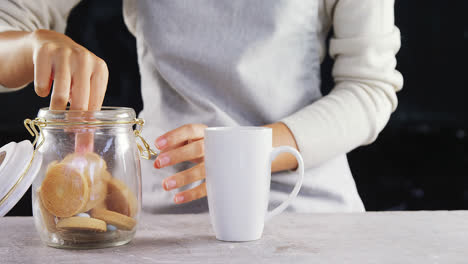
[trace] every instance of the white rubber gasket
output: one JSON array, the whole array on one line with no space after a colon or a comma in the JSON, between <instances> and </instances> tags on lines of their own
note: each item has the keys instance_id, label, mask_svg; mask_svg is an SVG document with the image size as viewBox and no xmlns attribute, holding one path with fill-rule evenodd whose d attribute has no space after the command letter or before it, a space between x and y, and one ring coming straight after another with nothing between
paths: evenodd
<instances>
[{"instance_id":1,"label":"white rubber gasket","mask_svg":"<svg viewBox=\"0 0 468 264\"><path fill-rule=\"evenodd\" d=\"M19 143L12 142L0 148L0 160L4 153L5 155L0 165L0 199L2 199L15 185L18 180L24 172L24 171L28 169L23 178L18 184L15 189L4 202L0 207L0 216L3 216L10 211L26 192L31 185L40 168L42 161L42 154L37 153L29 169L28 170L29 163L33 154L34 148L29 140L25 140Z\"/></svg>"}]
</instances>

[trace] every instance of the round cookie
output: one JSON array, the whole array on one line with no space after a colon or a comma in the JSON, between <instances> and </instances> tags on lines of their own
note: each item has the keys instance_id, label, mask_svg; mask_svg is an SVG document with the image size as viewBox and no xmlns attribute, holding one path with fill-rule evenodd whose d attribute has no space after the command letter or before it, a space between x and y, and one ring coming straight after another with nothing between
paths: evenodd
<instances>
[{"instance_id":1,"label":"round cookie","mask_svg":"<svg viewBox=\"0 0 468 264\"><path fill-rule=\"evenodd\" d=\"M59 163L57 162L59 161L55 160L51 162L50 162L47 167L46 171L46 175L48 173L49 169Z\"/></svg>"},{"instance_id":2,"label":"round cookie","mask_svg":"<svg viewBox=\"0 0 468 264\"><path fill-rule=\"evenodd\" d=\"M68 164L75 168L83 174L88 182L88 186L90 190L90 194L88 202L85 207L84 211L87 211L95 207L99 206L103 204L106 197L107 191L107 181L110 177L110 175L107 171L107 166L105 161L97 154L93 152L89 152L87 153L73 153L68 155L63 159L61 163Z\"/></svg>"},{"instance_id":3,"label":"round cookie","mask_svg":"<svg viewBox=\"0 0 468 264\"><path fill-rule=\"evenodd\" d=\"M77 231L73 231L64 230L56 232L58 237L66 242L71 243L75 245L85 243L94 243L97 241L108 241L118 239L120 235L119 231L108 232L109 230L105 232Z\"/></svg>"},{"instance_id":4,"label":"round cookie","mask_svg":"<svg viewBox=\"0 0 468 264\"><path fill-rule=\"evenodd\" d=\"M136 214L138 209L138 204L136 196L129 189L123 182L115 178L113 178L108 181L107 188L106 208L111 211L115 211L116 212L133 218Z\"/></svg>"},{"instance_id":5,"label":"round cookie","mask_svg":"<svg viewBox=\"0 0 468 264\"><path fill-rule=\"evenodd\" d=\"M89 163L93 163L97 164L97 167L104 170L107 169L107 164L103 158L96 153L94 152L88 152L84 154Z\"/></svg>"},{"instance_id":6,"label":"round cookie","mask_svg":"<svg viewBox=\"0 0 468 264\"><path fill-rule=\"evenodd\" d=\"M131 230L135 227L136 223L136 220L132 218L122 214L104 209L96 208L90 211L90 213L93 218L96 218L104 221L109 224L114 226L122 230Z\"/></svg>"},{"instance_id":7,"label":"round cookie","mask_svg":"<svg viewBox=\"0 0 468 264\"><path fill-rule=\"evenodd\" d=\"M40 197L40 187L37 191L37 202L39 205L42 217L42 220L45 226L49 232L55 232L57 231L56 227L55 216L54 216L48 212L46 208L44 206Z\"/></svg>"},{"instance_id":8,"label":"round cookie","mask_svg":"<svg viewBox=\"0 0 468 264\"><path fill-rule=\"evenodd\" d=\"M78 163L82 166L89 166L89 165L94 163L93 167L97 168L98 169L107 169L107 164L104 159L101 158L97 153L91 152L84 153L84 154L75 152L75 153L68 154L62 161L64 163Z\"/></svg>"},{"instance_id":9,"label":"round cookie","mask_svg":"<svg viewBox=\"0 0 468 264\"><path fill-rule=\"evenodd\" d=\"M105 195L107 195L107 190L108 182L112 177L112 175L106 170L104 170L101 175L102 182L106 183L105 184L106 191ZM105 198L96 203L94 207L90 207L89 209L96 208L100 208L107 209L106 200L106 196L103 197Z\"/></svg>"},{"instance_id":10,"label":"round cookie","mask_svg":"<svg viewBox=\"0 0 468 264\"><path fill-rule=\"evenodd\" d=\"M49 167L44 180L41 186L40 198L44 206L52 215L60 217L69 217L77 214L83 212L88 202L90 194L90 191L87 179L84 175L72 167L62 163L58 163Z\"/></svg>"},{"instance_id":11,"label":"round cookie","mask_svg":"<svg viewBox=\"0 0 468 264\"><path fill-rule=\"evenodd\" d=\"M90 190L91 190L88 203L87 204L84 211L87 211L100 205L104 204L105 198L106 200L107 188L107 180L106 180L100 176L99 177L95 177L90 184Z\"/></svg>"},{"instance_id":12,"label":"round cookie","mask_svg":"<svg viewBox=\"0 0 468 264\"><path fill-rule=\"evenodd\" d=\"M101 178L106 181L107 181L111 180L112 176L107 170L103 170L101 173Z\"/></svg>"},{"instance_id":13,"label":"round cookie","mask_svg":"<svg viewBox=\"0 0 468 264\"><path fill-rule=\"evenodd\" d=\"M101 220L93 218L79 217L70 217L68 218L64 218L58 221L57 226L56 224L57 229L61 230L62 232L63 230L70 231L87 231L102 232L106 232L107 228L107 226L105 222Z\"/></svg>"}]
</instances>

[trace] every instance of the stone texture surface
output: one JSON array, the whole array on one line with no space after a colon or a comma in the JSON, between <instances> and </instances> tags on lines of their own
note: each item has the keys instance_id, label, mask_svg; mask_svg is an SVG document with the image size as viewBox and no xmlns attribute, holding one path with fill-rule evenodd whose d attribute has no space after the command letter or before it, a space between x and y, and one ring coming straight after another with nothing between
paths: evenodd
<instances>
[{"instance_id":1,"label":"stone texture surface","mask_svg":"<svg viewBox=\"0 0 468 264\"><path fill-rule=\"evenodd\" d=\"M90 250L64 250L47 247L39 240L31 217L10 217L0 218L0 263L174 263L468 263L468 211L443 211L423 212L391 212L348 214L291 214L285 213L267 222L262 240L239 243L220 242L215 239L209 221L209 215L143 215L136 237L130 244L113 248Z\"/></svg>"}]
</instances>

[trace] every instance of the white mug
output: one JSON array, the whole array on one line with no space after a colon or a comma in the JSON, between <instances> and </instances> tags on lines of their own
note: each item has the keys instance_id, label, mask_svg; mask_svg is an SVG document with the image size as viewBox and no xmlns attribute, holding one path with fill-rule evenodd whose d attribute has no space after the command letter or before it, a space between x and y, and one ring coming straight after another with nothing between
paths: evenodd
<instances>
[{"instance_id":1,"label":"white mug","mask_svg":"<svg viewBox=\"0 0 468 264\"><path fill-rule=\"evenodd\" d=\"M249 241L259 239L262 235L265 221L282 212L292 201L297 195L302 184L304 171L303 159L298 151L288 146L272 148L272 129L261 127L220 127L205 129L205 158L206 184L210 217L217 240L230 241ZM271 162L282 152L288 152L294 155L298 162L298 180L293 190L285 201L273 210L267 213L268 206L271 176Z\"/></svg>"}]
</instances>

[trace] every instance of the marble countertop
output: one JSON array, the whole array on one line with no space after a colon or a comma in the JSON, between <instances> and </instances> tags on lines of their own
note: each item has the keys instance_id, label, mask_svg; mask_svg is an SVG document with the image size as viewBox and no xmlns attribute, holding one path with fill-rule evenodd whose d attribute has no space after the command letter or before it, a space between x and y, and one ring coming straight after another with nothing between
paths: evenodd
<instances>
[{"instance_id":1,"label":"marble countertop","mask_svg":"<svg viewBox=\"0 0 468 264\"><path fill-rule=\"evenodd\" d=\"M50 248L43 244L35 230L32 217L8 217L0 218L0 263L163 263L468 263L468 211L420 211L416 212L376 212L345 214L299 214L285 213L267 222L262 239L253 242L235 243L216 241L207 214L193 215L143 215L136 236L132 242L126 245L112 248L88 250L70 250Z\"/></svg>"}]
</instances>

